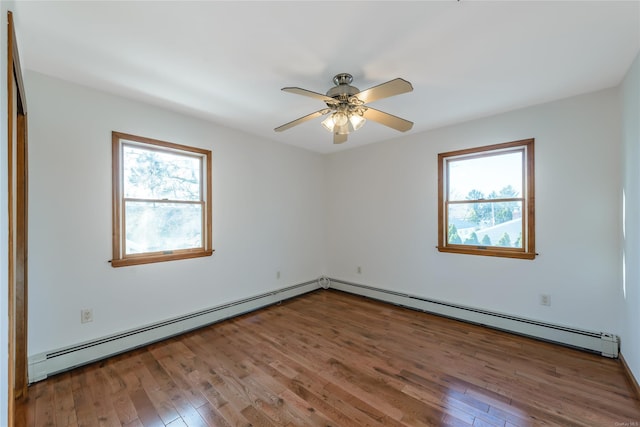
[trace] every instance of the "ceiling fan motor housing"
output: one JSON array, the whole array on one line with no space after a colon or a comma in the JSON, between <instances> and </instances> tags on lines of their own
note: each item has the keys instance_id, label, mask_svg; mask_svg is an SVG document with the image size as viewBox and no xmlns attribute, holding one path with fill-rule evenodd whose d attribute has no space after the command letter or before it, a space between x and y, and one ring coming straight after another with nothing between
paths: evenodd
<instances>
[{"instance_id":1,"label":"ceiling fan motor housing","mask_svg":"<svg viewBox=\"0 0 640 427\"><path fill-rule=\"evenodd\" d=\"M328 96L332 98L336 99L341 102L348 102L350 97L360 92L359 88L349 85L354 80L351 74L345 73L341 73L334 76L333 81L336 86L332 87L326 94Z\"/></svg>"}]
</instances>

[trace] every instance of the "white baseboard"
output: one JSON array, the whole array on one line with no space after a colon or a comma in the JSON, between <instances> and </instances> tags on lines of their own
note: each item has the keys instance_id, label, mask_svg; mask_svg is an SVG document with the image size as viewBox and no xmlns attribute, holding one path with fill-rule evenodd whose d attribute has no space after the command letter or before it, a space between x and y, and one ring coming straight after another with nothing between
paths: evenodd
<instances>
[{"instance_id":1,"label":"white baseboard","mask_svg":"<svg viewBox=\"0 0 640 427\"><path fill-rule=\"evenodd\" d=\"M155 342L226 319L259 309L315 290L321 287L322 281L314 280L259 295L153 324L72 346L31 356L28 361L29 381L32 383L46 379L48 376L99 360Z\"/></svg>"},{"instance_id":2,"label":"white baseboard","mask_svg":"<svg viewBox=\"0 0 640 427\"><path fill-rule=\"evenodd\" d=\"M262 308L321 288L330 288L367 297L389 303L485 326L597 353L607 357L618 358L619 338L615 335L606 333L581 330L483 310L451 304L332 278L321 277L320 279L306 282L175 318L75 345L31 356L28 361L29 379L31 383L43 380L52 375L146 345L236 316Z\"/></svg>"},{"instance_id":3,"label":"white baseboard","mask_svg":"<svg viewBox=\"0 0 640 427\"><path fill-rule=\"evenodd\" d=\"M448 303L377 288L361 284L330 278L330 288L335 289L410 308L513 333L597 353L606 357L617 358L619 350L619 337L613 334L608 333L588 331L502 314Z\"/></svg>"}]
</instances>

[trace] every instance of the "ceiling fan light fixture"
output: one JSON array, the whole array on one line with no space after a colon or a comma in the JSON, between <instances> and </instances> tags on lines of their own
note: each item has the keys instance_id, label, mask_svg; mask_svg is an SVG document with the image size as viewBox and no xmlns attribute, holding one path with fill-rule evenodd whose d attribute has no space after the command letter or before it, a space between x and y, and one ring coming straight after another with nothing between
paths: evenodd
<instances>
[{"instance_id":1,"label":"ceiling fan light fixture","mask_svg":"<svg viewBox=\"0 0 640 427\"><path fill-rule=\"evenodd\" d=\"M341 111L337 111L339 112L335 112L332 116L333 121L336 126L343 126L347 124L348 120L348 115Z\"/></svg>"},{"instance_id":2,"label":"ceiling fan light fixture","mask_svg":"<svg viewBox=\"0 0 640 427\"><path fill-rule=\"evenodd\" d=\"M333 132L335 125L333 118L333 115L330 115L324 120L320 123L330 132Z\"/></svg>"},{"instance_id":3,"label":"ceiling fan light fixture","mask_svg":"<svg viewBox=\"0 0 640 427\"><path fill-rule=\"evenodd\" d=\"M352 113L349 118L349 121L354 131L358 130L359 129L363 126L366 121L366 119L362 116L356 113Z\"/></svg>"},{"instance_id":4,"label":"ceiling fan light fixture","mask_svg":"<svg viewBox=\"0 0 640 427\"><path fill-rule=\"evenodd\" d=\"M345 112L341 111L337 111L330 115L329 117L322 121L322 125L330 132L333 132L335 128L346 128L346 126L349 122L349 117Z\"/></svg>"}]
</instances>

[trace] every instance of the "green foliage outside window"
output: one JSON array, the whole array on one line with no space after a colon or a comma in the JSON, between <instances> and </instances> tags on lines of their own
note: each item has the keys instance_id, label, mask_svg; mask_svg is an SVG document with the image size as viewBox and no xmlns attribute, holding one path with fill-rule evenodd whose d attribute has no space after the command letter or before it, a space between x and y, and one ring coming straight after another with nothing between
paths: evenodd
<instances>
[{"instance_id":1,"label":"green foliage outside window","mask_svg":"<svg viewBox=\"0 0 640 427\"><path fill-rule=\"evenodd\" d=\"M494 226L514 219L514 212L518 207L518 202L493 202L490 200L514 198L519 196L517 192L510 184L502 189L497 194L494 190L487 197L480 191L475 189L470 191L467 196L466 200L480 201L473 204L468 210L466 219L470 222L480 225L485 225Z\"/></svg>"},{"instance_id":2,"label":"green foliage outside window","mask_svg":"<svg viewBox=\"0 0 640 427\"><path fill-rule=\"evenodd\" d=\"M511 245L511 241L508 233L505 232L501 238L498 243L498 246L506 247L510 247Z\"/></svg>"},{"instance_id":3,"label":"green foliage outside window","mask_svg":"<svg viewBox=\"0 0 640 427\"><path fill-rule=\"evenodd\" d=\"M456 227L454 224L450 224L449 228L448 237L448 241L449 243L460 244L462 243L462 240L459 235Z\"/></svg>"},{"instance_id":4,"label":"green foliage outside window","mask_svg":"<svg viewBox=\"0 0 640 427\"><path fill-rule=\"evenodd\" d=\"M475 232L472 232L470 236L469 237L465 239L464 244L474 245L478 245L479 243L477 235Z\"/></svg>"}]
</instances>

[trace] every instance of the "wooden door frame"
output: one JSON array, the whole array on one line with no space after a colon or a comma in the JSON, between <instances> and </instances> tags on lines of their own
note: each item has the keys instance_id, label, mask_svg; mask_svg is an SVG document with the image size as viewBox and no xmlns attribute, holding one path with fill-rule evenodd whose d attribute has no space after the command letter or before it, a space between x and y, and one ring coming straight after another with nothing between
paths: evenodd
<instances>
[{"instance_id":1,"label":"wooden door frame","mask_svg":"<svg viewBox=\"0 0 640 427\"><path fill-rule=\"evenodd\" d=\"M8 365L8 424L13 426L20 417L16 412L17 403L27 398L28 375L27 358L27 231L28 175L27 122L26 100L19 58L12 12L7 13L8 25L8 41L7 82L8 116L7 128L8 134L8 226L9 230L8 277L8 344L9 348Z\"/></svg>"}]
</instances>

